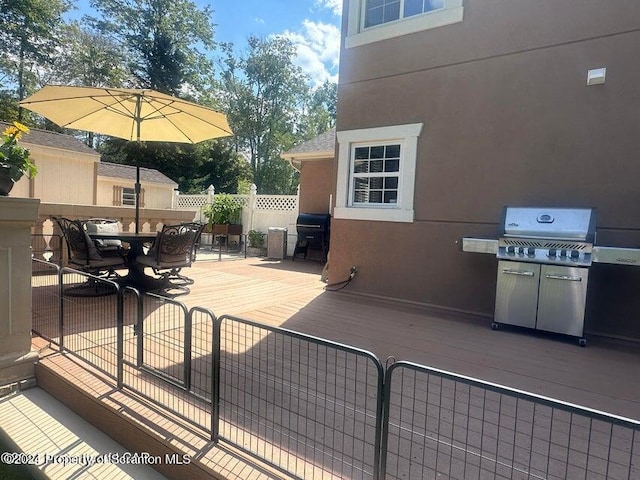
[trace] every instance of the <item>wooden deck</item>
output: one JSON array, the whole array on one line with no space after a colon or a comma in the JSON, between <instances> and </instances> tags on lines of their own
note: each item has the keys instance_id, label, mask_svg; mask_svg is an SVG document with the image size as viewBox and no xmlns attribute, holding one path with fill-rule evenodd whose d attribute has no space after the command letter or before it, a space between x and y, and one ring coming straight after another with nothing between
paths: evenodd
<instances>
[{"instance_id":1,"label":"wooden deck","mask_svg":"<svg viewBox=\"0 0 640 480\"><path fill-rule=\"evenodd\" d=\"M218 315L231 315L339 342L370 351L384 362L388 357L418 363L633 419L640 419L640 384L637 380L640 369L640 349L638 345L591 337L587 348L579 348L576 342L557 336L536 334L521 330L491 331L488 318L477 318L351 294L348 287L338 292L327 291L320 279L322 266L316 262L287 260L280 262L251 258L231 261L199 261L187 272L195 281L190 294L176 298L188 307L206 307ZM158 409L144 405L126 390L117 390L97 373L66 356L53 353L41 361L39 382L58 398L68 396L72 384L83 398L73 400L103 431L115 428L115 419L106 420L105 407L114 408L135 423L136 428L124 446L133 449L149 442L141 431L148 430L165 441L167 446L185 451L223 478L275 478L281 475L243 461L237 451L212 447L203 431L183 425ZM80 346L90 344L93 328L88 328L86 317L78 317L81 327L65 340L69 346L78 338ZM265 341L265 336L251 334L232 347L261 354L260 343ZM147 364L172 376L179 377L180 357L171 365L161 363L167 359L145 358ZM207 415L206 407L184 400L170 403L184 405L183 417ZM131 355L134 340L132 324L125 319L125 355ZM158 336L157 341L175 343L182 333L164 325L161 329L169 333ZM115 341L115 330L95 320L100 339ZM153 342L156 325L152 320L145 327L145 335ZM327 478L327 469L323 469L317 478ZM202 350L202 360L211 361ZM158 395L167 395L167 390L158 390ZM187 472L177 469L178 478ZM151 397L141 386L137 390ZM136 385L137 377L126 382ZM33 340L40 349L42 341ZM273 445L274 439L264 438ZM91 354L86 348L82 355Z\"/></svg>"},{"instance_id":2,"label":"wooden deck","mask_svg":"<svg viewBox=\"0 0 640 480\"><path fill-rule=\"evenodd\" d=\"M491 331L489 319L471 317L350 294L348 287L338 293L325 291L325 285L320 281L321 265L315 262L286 260L279 262L250 258L245 260L222 262L198 261L188 273L196 282L189 295L178 298L190 307L197 306L209 308L217 315L230 314L344 343L371 351L384 362L390 355L397 360L410 361L634 419L640 419L640 345L590 336L587 348L581 348L571 339L513 329Z\"/></svg>"}]
</instances>

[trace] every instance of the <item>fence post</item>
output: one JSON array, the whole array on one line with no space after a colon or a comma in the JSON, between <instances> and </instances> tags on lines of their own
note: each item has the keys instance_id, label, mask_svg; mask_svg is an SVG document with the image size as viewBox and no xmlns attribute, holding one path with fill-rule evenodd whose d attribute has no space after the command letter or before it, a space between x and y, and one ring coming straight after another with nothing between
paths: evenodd
<instances>
[{"instance_id":1,"label":"fence post","mask_svg":"<svg viewBox=\"0 0 640 480\"><path fill-rule=\"evenodd\" d=\"M257 201L257 186L253 183L250 188L249 201L248 200L249 216L249 227L247 231L254 230L254 215L256 207Z\"/></svg>"}]
</instances>

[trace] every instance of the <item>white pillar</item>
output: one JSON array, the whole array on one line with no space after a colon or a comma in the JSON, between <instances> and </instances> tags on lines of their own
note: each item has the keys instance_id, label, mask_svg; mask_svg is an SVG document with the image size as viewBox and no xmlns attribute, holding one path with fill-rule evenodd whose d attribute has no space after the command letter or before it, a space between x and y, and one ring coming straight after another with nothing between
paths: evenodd
<instances>
[{"instance_id":1,"label":"white pillar","mask_svg":"<svg viewBox=\"0 0 640 480\"><path fill-rule=\"evenodd\" d=\"M37 221L40 200L36 199L5 197L0 197L0 385L10 384L33 377L38 354L31 351L32 304L31 299L31 242L30 229Z\"/></svg>"}]
</instances>

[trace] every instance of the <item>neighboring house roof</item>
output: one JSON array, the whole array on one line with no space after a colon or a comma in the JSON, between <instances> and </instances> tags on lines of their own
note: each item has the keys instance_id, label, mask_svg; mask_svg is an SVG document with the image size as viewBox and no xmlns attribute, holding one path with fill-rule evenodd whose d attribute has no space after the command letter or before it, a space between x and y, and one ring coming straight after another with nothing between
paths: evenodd
<instances>
[{"instance_id":1,"label":"neighboring house roof","mask_svg":"<svg viewBox=\"0 0 640 480\"><path fill-rule=\"evenodd\" d=\"M74 137L73 136L45 130L34 128L30 128L30 133L24 135L19 142L26 145L35 145L42 146L98 156L98 153ZM11 123L0 121L0 129L3 130Z\"/></svg>"},{"instance_id":2,"label":"neighboring house roof","mask_svg":"<svg viewBox=\"0 0 640 480\"><path fill-rule=\"evenodd\" d=\"M295 147L287 152L281 154L281 157L287 160L300 160L318 158L333 158L335 154L335 143L336 131L335 127L328 131L314 138Z\"/></svg>"},{"instance_id":3,"label":"neighboring house roof","mask_svg":"<svg viewBox=\"0 0 640 480\"><path fill-rule=\"evenodd\" d=\"M100 162L98 165L98 176L116 178L129 180L135 182L136 178L136 167L134 166L104 162ZM157 170L140 167L140 178L141 182L171 185L177 188L177 183L172 180Z\"/></svg>"}]
</instances>

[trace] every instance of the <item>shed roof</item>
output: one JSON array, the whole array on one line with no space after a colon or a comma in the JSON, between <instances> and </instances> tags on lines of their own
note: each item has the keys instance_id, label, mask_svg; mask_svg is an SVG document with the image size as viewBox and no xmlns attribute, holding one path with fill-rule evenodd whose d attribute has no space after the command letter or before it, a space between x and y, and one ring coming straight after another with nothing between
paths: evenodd
<instances>
[{"instance_id":1,"label":"shed roof","mask_svg":"<svg viewBox=\"0 0 640 480\"><path fill-rule=\"evenodd\" d=\"M129 180L136 182L136 168L135 166L104 162L101 161L98 165L98 176L117 178ZM140 178L141 182L145 182L152 183L169 185L177 187L177 183L157 170L141 167L140 170Z\"/></svg>"},{"instance_id":2,"label":"shed roof","mask_svg":"<svg viewBox=\"0 0 640 480\"><path fill-rule=\"evenodd\" d=\"M30 133L23 136L19 142L25 145L36 145L71 151L90 155L99 156L97 152L73 136L45 130L36 128L30 128ZM0 121L0 129L4 130L8 126L12 123Z\"/></svg>"},{"instance_id":3,"label":"shed roof","mask_svg":"<svg viewBox=\"0 0 640 480\"><path fill-rule=\"evenodd\" d=\"M306 142L300 144L287 152L282 153L282 158L289 160L301 160L313 158L328 157L333 157L335 152L335 144L336 130L335 127L326 132Z\"/></svg>"}]
</instances>

